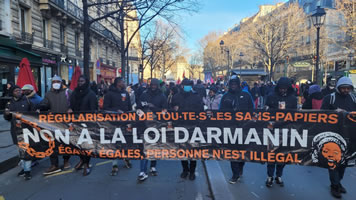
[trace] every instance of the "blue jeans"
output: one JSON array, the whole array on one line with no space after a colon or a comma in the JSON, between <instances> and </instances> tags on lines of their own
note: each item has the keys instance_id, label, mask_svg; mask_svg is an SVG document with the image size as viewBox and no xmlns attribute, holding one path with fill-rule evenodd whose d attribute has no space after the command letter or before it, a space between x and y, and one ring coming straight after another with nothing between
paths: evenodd
<instances>
[{"instance_id":1,"label":"blue jeans","mask_svg":"<svg viewBox=\"0 0 356 200\"><path fill-rule=\"evenodd\" d=\"M147 173L148 160L146 159L142 160L140 162L140 172L143 172ZM157 161L155 160L151 160L150 167L156 167Z\"/></svg>"},{"instance_id":2,"label":"blue jeans","mask_svg":"<svg viewBox=\"0 0 356 200\"><path fill-rule=\"evenodd\" d=\"M25 160L21 160L20 163L21 161L21 165L24 171L27 172L31 171L31 165L32 161L30 159L29 161Z\"/></svg>"},{"instance_id":3,"label":"blue jeans","mask_svg":"<svg viewBox=\"0 0 356 200\"><path fill-rule=\"evenodd\" d=\"M336 186L340 185L340 181L343 179L345 171L345 166L341 166L333 170L329 169L329 178L332 185Z\"/></svg>"},{"instance_id":4,"label":"blue jeans","mask_svg":"<svg viewBox=\"0 0 356 200\"><path fill-rule=\"evenodd\" d=\"M273 177L274 176L275 168L276 170L276 177L282 177L283 173L283 170L285 166L285 164L267 164L267 173L269 177Z\"/></svg>"}]
</instances>

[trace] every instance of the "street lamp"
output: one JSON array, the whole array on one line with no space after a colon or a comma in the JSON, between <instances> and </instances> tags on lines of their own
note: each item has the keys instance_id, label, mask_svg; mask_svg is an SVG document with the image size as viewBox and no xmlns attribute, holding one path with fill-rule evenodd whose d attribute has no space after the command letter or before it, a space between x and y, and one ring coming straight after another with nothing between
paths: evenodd
<instances>
[{"instance_id":1,"label":"street lamp","mask_svg":"<svg viewBox=\"0 0 356 200\"><path fill-rule=\"evenodd\" d=\"M241 70L242 66L242 58L244 55L241 51L239 55L240 57L240 78L242 74L242 68Z\"/></svg>"},{"instance_id":2,"label":"street lamp","mask_svg":"<svg viewBox=\"0 0 356 200\"><path fill-rule=\"evenodd\" d=\"M287 77L287 69L289 60L289 56L288 55L284 58L286 58L284 68L284 77Z\"/></svg>"},{"instance_id":3,"label":"street lamp","mask_svg":"<svg viewBox=\"0 0 356 200\"><path fill-rule=\"evenodd\" d=\"M324 9L319 6L317 6L316 11L311 15L311 19L315 28L317 29L317 38L316 55L315 72L314 74L315 78L315 82L318 83L319 57L319 49L320 31L320 27L324 24L326 13Z\"/></svg>"},{"instance_id":4,"label":"street lamp","mask_svg":"<svg viewBox=\"0 0 356 200\"><path fill-rule=\"evenodd\" d=\"M348 56L350 63L350 67L352 67L352 63L354 55L351 51L348 55Z\"/></svg>"},{"instance_id":5,"label":"street lamp","mask_svg":"<svg viewBox=\"0 0 356 200\"><path fill-rule=\"evenodd\" d=\"M227 66L227 74L226 78L227 80L230 76L230 52L227 46L226 48L223 40L220 41L221 53L223 54L225 50L227 53L227 63L228 61Z\"/></svg>"}]
</instances>

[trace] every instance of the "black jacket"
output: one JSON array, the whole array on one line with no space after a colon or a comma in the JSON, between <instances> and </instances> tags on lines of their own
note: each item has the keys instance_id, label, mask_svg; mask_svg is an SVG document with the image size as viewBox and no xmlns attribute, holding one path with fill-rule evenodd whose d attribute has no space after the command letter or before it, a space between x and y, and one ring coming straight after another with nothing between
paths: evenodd
<instances>
[{"instance_id":1,"label":"black jacket","mask_svg":"<svg viewBox=\"0 0 356 200\"><path fill-rule=\"evenodd\" d=\"M95 93L88 87L86 90L82 92L77 89L74 90L71 97L71 109L74 111L94 111L98 110L98 101ZM79 98L77 97L80 96Z\"/></svg>"},{"instance_id":2,"label":"black jacket","mask_svg":"<svg viewBox=\"0 0 356 200\"><path fill-rule=\"evenodd\" d=\"M226 93L225 93L222 98L220 103L220 107L219 110L224 111L231 111L244 110L253 109L254 107L253 102L251 98L251 95L246 92L242 91L237 92L235 93L231 93L230 91Z\"/></svg>"},{"instance_id":3,"label":"black jacket","mask_svg":"<svg viewBox=\"0 0 356 200\"><path fill-rule=\"evenodd\" d=\"M5 109L9 109L10 112L23 112L34 111L35 109L35 107L29 100L26 96L22 96L20 99L16 100L13 98L7 103ZM17 133L15 132L16 120L12 115L13 114L6 114L4 111L4 119L10 121L11 123L11 133L12 139L14 144L17 144Z\"/></svg>"},{"instance_id":4,"label":"black jacket","mask_svg":"<svg viewBox=\"0 0 356 200\"><path fill-rule=\"evenodd\" d=\"M206 97L206 91L205 87L201 84L196 84L193 88L195 92L199 94L201 97L201 98Z\"/></svg>"},{"instance_id":5,"label":"black jacket","mask_svg":"<svg viewBox=\"0 0 356 200\"><path fill-rule=\"evenodd\" d=\"M180 92L173 96L172 103L172 107L178 106L179 107L178 111L188 111L197 112L204 111L204 105L202 99L199 94L198 94L194 92Z\"/></svg>"},{"instance_id":6,"label":"black jacket","mask_svg":"<svg viewBox=\"0 0 356 200\"><path fill-rule=\"evenodd\" d=\"M137 102L137 108L142 109L150 109L151 111L158 112L162 110L162 109L166 109L168 108L167 99L166 97L160 89L158 88L157 90L153 92L150 88L143 92L143 93L140 97Z\"/></svg>"},{"instance_id":7,"label":"black jacket","mask_svg":"<svg viewBox=\"0 0 356 200\"><path fill-rule=\"evenodd\" d=\"M356 98L353 94L350 94L345 96L341 95L337 92L335 92L335 98L334 102L331 102L331 94L330 94L325 97L324 97L321 109L326 110L335 110L338 108L343 109L347 111L356 111L356 104L351 96L352 95Z\"/></svg>"},{"instance_id":8,"label":"black jacket","mask_svg":"<svg viewBox=\"0 0 356 200\"><path fill-rule=\"evenodd\" d=\"M259 96L263 96L261 94L260 88L258 87L254 87L251 89L251 93L253 100L256 100Z\"/></svg>"},{"instance_id":9,"label":"black jacket","mask_svg":"<svg viewBox=\"0 0 356 200\"><path fill-rule=\"evenodd\" d=\"M320 92L316 92L311 95L309 95L305 102L303 104L302 108L305 109L311 109L313 108L312 103L313 99L320 100L324 99L323 98L323 94Z\"/></svg>"},{"instance_id":10,"label":"black jacket","mask_svg":"<svg viewBox=\"0 0 356 200\"><path fill-rule=\"evenodd\" d=\"M123 111L124 112L131 111L132 109L132 107L130 97L127 91L125 90L120 90L115 87L113 86L114 85L110 86L108 93L104 96L103 110L112 111L116 112L119 110Z\"/></svg>"},{"instance_id":11,"label":"black jacket","mask_svg":"<svg viewBox=\"0 0 356 200\"><path fill-rule=\"evenodd\" d=\"M322 91L321 91L324 97L334 92L336 92L336 91L335 87L334 89L330 89L327 85L326 88L322 89Z\"/></svg>"},{"instance_id":12,"label":"black jacket","mask_svg":"<svg viewBox=\"0 0 356 200\"><path fill-rule=\"evenodd\" d=\"M267 95L266 104L270 109L279 109L279 102L285 102L285 109L297 109L297 97L293 94L295 94L295 91L289 79L288 78L284 78L282 77L278 82L275 88L273 93L268 96ZM279 87L283 86L281 85L289 87L288 88L287 92L287 96L281 96L279 93Z\"/></svg>"}]
</instances>

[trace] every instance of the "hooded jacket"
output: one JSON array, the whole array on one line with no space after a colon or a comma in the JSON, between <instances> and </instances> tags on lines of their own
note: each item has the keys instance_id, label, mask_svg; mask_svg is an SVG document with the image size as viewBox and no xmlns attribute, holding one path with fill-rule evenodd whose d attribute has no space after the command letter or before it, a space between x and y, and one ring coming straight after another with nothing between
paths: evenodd
<instances>
[{"instance_id":1,"label":"hooded jacket","mask_svg":"<svg viewBox=\"0 0 356 200\"><path fill-rule=\"evenodd\" d=\"M320 86L316 85L312 85L309 89L309 95L306 100L303 104L302 108L305 109L320 109L321 105L322 105L323 95L320 89Z\"/></svg>"},{"instance_id":2,"label":"hooded jacket","mask_svg":"<svg viewBox=\"0 0 356 200\"><path fill-rule=\"evenodd\" d=\"M285 104L285 109L297 109L297 99L295 95L294 97L295 91L292 86L292 84L289 78L285 77L281 77L278 82L275 88L274 87L274 92L268 96L267 95L266 104L270 109L279 109L279 106L280 102L284 102ZM287 96L284 96L280 95L279 90L279 88L282 86L287 87Z\"/></svg>"},{"instance_id":3,"label":"hooded jacket","mask_svg":"<svg viewBox=\"0 0 356 200\"><path fill-rule=\"evenodd\" d=\"M83 87L77 86L71 96L70 102L71 108L74 111L94 111L98 110L98 101L96 95L91 89L89 85L89 81L90 80L86 79L87 83L82 86Z\"/></svg>"},{"instance_id":4,"label":"hooded jacket","mask_svg":"<svg viewBox=\"0 0 356 200\"><path fill-rule=\"evenodd\" d=\"M137 102L138 102L137 107L137 108L142 109L149 109L154 112L158 112L168 108L167 98L166 97L160 88L159 87L154 91L150 88L143 92L143 93Z\"/></svg>"},{"instance_id":5,"label":"hooded jacket","mask_svg":"<svg viewBox=\"0 0 356 200\"><path fill-rule=\"evenodd\" d=\"M5 109L9 109L10 112L24 112L33 111L35 110L35 107L25 95L24 94L21 98L17 99L13 97L12 98L6 105ZM11 133L12 139L14 144L17 144L17 134L15 131L16 124L16 120L12 115L11 113L10 114L6 114L6 112L4 112L4 119L10 121L11 123Z\"/></svg>"},{"instance_id":6,"label":"hooded jacket","mask_svg":"<svg viewBox=\"0 0 356 200\"><path fill-rule=\"evenodd\" d=\"M131 99L130 101L130 96L126 90L125 89L119 90L118 88L114 87L115 83L109 87L109 91L108 92L104 97L103 110L112 111L116 112L119 110L123 111L124 112L130 111L132 110Z\"/></svg>"},{"instance_id":7,"label":"hooded jacket","mask_svg":"<svg viewBox=\"0 0 356 200\"><path fill-rule=\"evenodd\" d=\"M27 95L27 97L31 102L34 106L38 106L41 102L43 99L43 98L38 95L35 91L32 91L31 94Z\"/></svg>"},{"instance_id":8,"label":"hooded jacket","mask_svg":"<svg viewBox=\"0 0 356 200\"><path fill-rule=\"evenodd\" d=\"M201 96L195 92L192 91L188 92L181 91L172 97L172 107L178 106L179 107L178 111L188 111L197 112L204 111L204 107Z\"/></svg>"},{"instance_id":9,"label":"hooded jacket","mask_svg":"<svg viewBox=\"0 0 356 200\"><path fill-rule=\"evenodd\" d=\"M41 103L39 104L39 108L44 111L50 111L56 113L65 113L69 110L70 106L70 98L73 92L69 89L61 87L59 90L54 90L53 88L49 91L46 93L45 97Z\"/></svg>"},{"instance_id":10,"label":"hooded jacket","mask_svg":"<svg viewBox=\"0 0 356 200\"><path fill-rule=\"evenodd\" d=\"M235 79L230 79L229 84L229 91L222 96L221 101L219 106L219 110L225 111L229 111L246 110L253 109L254 107L253 101L251 95L241 90L240 86L240 82L239 78L233 78ZM238 88L236 92L231 91L231 90L230 86L233 81L236 81Z\"/></svg>"},{"instance_id":11,"label":"hooded jacket","mask_svg":"<svg viewBox=\"0 0 356 200\"><path fill-rule=\"evenodd\" d=\"M354 88L352 81L347 77L343 77L338 80L336 87L336 92L330 94L326 96L323 100L323 101L321 109L328 110L335 110L339 108L348 111L356 111L356 99L355 95L351 93L347 95L344 95L340 94L339 87L343 85L348 85L352 87L352 91Z\"/></svg>"}]
</instances>

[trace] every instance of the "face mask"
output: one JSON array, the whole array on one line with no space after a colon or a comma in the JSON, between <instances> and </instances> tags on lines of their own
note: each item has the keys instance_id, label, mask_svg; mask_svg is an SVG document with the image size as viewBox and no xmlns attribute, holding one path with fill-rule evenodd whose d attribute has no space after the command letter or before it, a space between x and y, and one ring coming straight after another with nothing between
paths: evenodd
<instances>
[{"instance_id":1,"label":"face mask","mask_svg":"<svg viewBox=\"0 0 356 200\"><path fill-rule=\"evenodd\" d=\"M331 90L335 88L334 86L329 86L329 87Z\"/></svg>"},{"instance_id":2,"label":"face mask","mask_svg":"<svg viewBox=\"0 0 356 200\"><path fill-rule=\"evenodd\" d=\"M52 87L53 85L53 89L57 89L56 90L60 89L61 85L60 83L53 83Z\"/></svg>"},{"instance_id":3,"label":"face mask","mask_svg":"<svg viewBox=\"0 0 356 200\"><path fill-rule=\"evenodd\" d=\"M184 88L184 92L190 92L192 90L192 86L184 86L183 90Z\"/></svg>"}]
</instances>

